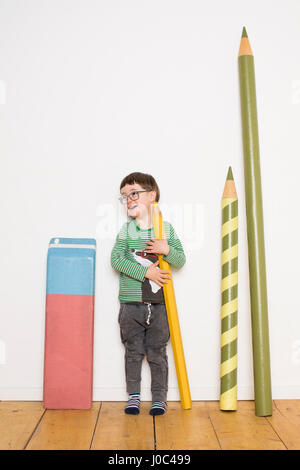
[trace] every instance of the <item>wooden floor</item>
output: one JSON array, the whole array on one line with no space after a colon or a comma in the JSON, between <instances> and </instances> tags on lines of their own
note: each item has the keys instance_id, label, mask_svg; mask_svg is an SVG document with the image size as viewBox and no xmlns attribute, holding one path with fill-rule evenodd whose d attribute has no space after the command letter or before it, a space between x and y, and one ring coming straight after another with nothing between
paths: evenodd
<instances>
[{"instance_id":1,"label":"wooden floor","mask_svg":"<svg viewBox=\"0 0 300 470\"><path fill-rule=\"evenodd\" d=\"M273 405L273 415L269 417L255 417L253 401L238 401L238 411L232 412L219 411L219 402L194 401L192 410L182 410L179 402L169 402L166 415L155 417L149 416L150 402L142 402L139 416L128 416L123 411L125 402L94 402L91 410L44 410L42 402L0 402L0 449L31 450L156 450L184 450L253 449L300 450L300 400L274 400Z\"/></svg>"}]
</instances>

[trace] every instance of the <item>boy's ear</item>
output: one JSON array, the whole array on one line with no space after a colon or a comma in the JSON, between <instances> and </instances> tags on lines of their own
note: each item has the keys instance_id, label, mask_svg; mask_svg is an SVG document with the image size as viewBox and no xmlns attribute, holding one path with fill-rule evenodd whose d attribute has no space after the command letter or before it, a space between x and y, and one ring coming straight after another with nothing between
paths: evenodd
<instances>
[{"instance_id":1,"label":"boy's ear","mask_svg":"<svg viewBox=\"0 0 300 470\"><path fill-rule=\"evenodd\" d=\"M151 198L151 202L155 202L156 196L156 191L154 190L150 192Z\"/></svg>"}]
</instances>

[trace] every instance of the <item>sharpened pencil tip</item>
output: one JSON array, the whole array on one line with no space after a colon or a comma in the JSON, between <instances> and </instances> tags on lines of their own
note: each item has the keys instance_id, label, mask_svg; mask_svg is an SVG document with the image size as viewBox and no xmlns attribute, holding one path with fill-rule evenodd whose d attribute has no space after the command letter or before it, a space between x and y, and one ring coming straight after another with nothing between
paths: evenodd
<instances>
[{"instance_id":1,"label":"sharpened pencil tip","mask_svg":"<svg viewBox=\"0 0 300 470\"><path fill-rule=\"evenodd\" d=\"M252 55L253 57L253 54L245 27L243 27L242 37L241 38L239 52L238 57L248 55Z\"/></svg>"},{"instance_id":2,"label":"sharpened pencil tip","mask_svg":"<svg viewBox=\"0 0 300 470\"><path fill-rule=\"evenodd\" d=\"M242 33L242 37L248 37L247 32L245 27L244 25Z\"/></svg>"},{"instance_id":3,"label":"sharpened pencil tip","mask_svg":"<svg viewBox=\"0 0 300 470\"><path fill-rule=\"evenodd\" d=\"M230 165L227 175L227 180L233 180L233 176L231 167Z\"/></svg>"},{"instance_id":4,"label":"sharpened pencil tip","mask_svg":"<svg viewBox=\"0 0 300 470\"><path fill-rule=\"evenodd\" d=\"M223 194L222 198L237 198L237 196L234 179L233 178L232 169L230 165L227 175L227 177L225 183Z\"/></svg>"}]
</instances>

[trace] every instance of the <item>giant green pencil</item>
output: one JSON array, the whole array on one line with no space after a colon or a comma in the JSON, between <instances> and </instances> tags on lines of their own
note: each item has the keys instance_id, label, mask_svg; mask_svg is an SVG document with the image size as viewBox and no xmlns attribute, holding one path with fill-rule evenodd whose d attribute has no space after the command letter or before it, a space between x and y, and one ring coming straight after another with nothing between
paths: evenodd
<instances>
[{"instance_id":1,"label":"giant green pencil","mask_svg":"<svg viewBox=\"0 0 300 470\"><path fill-rule=\"evenodd\" d=\"M250 289L252 336L255 403L255 415L260 416L267 416L272 415L272 404L270 362L267 294L264 237L262 193L261 180L256 97L254 60L246 29L243 28L238 60L239 72L242 128L244 159L244 171L247 225L249 269Z\"/></svg>"}]
</instances>

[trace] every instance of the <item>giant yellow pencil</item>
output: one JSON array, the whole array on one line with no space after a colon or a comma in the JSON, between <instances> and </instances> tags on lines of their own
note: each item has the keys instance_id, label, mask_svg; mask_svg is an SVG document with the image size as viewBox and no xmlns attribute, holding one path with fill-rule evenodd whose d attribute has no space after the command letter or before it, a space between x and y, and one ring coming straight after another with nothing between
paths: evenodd
<instances>
[{"instance_id":1,"label":"giant yellow pencil","mask_svg":"<svg viewBox=\"0 0 300 470\"><path fill-rule=\"evenodd\" d=\"M221 317L221 355L220 378L220 410L237 410L237 326L238 320L237 316L238 312L238 200L231 168L230 166L227 176L222 199L222 275L221 290L222 294Z\"/></svg>"},{"instance_id":2,"label":"giant yellow pencil","mask_svg":"<svg viewBox=\"0 0 300 470\"><path fill-rule=\"evenodd\" d=\"M163 289L170 333L172 347L176 370L181 403L183 409L192 409L192 404L188 379L186 367L183 347L179 322L173 282L171 273L171 279L168 279L168 283L163 285ZM165 238L162 215L157 203L153 203L152 206L153 222L154 234L156 239L161 239ZM169 263L160 255L158 255L160 269L171 271Z\"/></svg>"}]
</instances>

